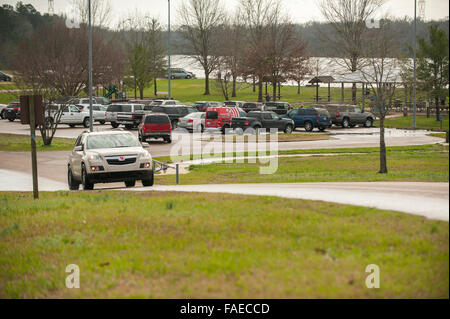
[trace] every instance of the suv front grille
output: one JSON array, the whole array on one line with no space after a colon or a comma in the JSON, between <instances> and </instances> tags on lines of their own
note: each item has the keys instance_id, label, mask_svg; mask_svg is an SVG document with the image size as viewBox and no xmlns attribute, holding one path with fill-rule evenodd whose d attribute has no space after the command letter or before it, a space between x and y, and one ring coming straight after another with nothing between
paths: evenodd
<instances>
[{"instance_id":1,"label":"suv front grille","mask_svg":"<svg viewBox=\"0 0 450 319\"><path fill-rule=\"evenodd\" d=\"M106 157L106 160L109 165L126 165L136 163L137 158L134 154L133 156L122 156Z\"/></svg>"}]
</instances>

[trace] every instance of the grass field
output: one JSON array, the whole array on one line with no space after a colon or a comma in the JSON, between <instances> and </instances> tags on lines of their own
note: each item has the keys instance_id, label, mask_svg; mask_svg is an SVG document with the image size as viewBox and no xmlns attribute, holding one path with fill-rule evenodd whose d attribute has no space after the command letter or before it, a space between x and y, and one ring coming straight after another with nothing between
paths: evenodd
<instances>
[{"instance_id":1,"label":"grass field","mask_svg":"<svg viewBox=\"0 0 450 319\"><path fill-rule=\"evenodd\" d=\"M22 135L8 134L4 134L0 133L0 151L31 151L30 140L30 136ZM61 138L53 138L52 144L48 146L44 145L41 137L37 135L36 140L36 147L37 151L52 151L71 150L75 142L75 139Z\"/></svg>"},{"instance_id":2,"label":"grass field","mask_svg":"<svg viewBox=\"0 0 450 319\"><path fill-rule=\"evenodd\" d=\"M172 97L183 102L192 102L201 100L218 101L224 101L224 98L219 89L215 88L213 79L210 84L211 95L204 96L204 79L198 79L184 80L171 80ZM315 99L315 87L301 87L301 94L297 94L297 86L283 86L281 92L281 100L292 102L314 103ZM257 92L253 92L252 84L244 84L237 92L237 97L231 100L257 101ZM18 100L18 94L0 93L0 103L7 103ZM335 102L341 102L341 87L331 87L331 99ZM325 86L319 88L319 96L320 102L326 102L328 99L328 88ZM157 80L158 92L168 92L168 80ZM154 98L154 87L149 87L144 90L144 97L150 98ZM345 88L344 95L346 103L351 101L351 88ZM127 97L134 98L134 89L130 87L126 91ZM7 85L4 89L18 89L12 83ZM359 102L361 99L361 89L357 89L357 96ZM403 91L400 90L397 98L403 100ZM269 85L268 90L269 94L273 94ZM165 95L161 95L158 97L165 97ZM265 97L265 87L263 94ZM0 85L0 90L3 88Z\"/></svg>"},{"instance_id":3,"label":"grass field","mask_svg":"<svg viewBox=\"0 0 450 319\"><path fill-rule=\"evenodd\" d=\"M42 193L40 201L33 201L30 193L0 193L0 298L112 298L116 297L137 298L449 298L449 231L447 222L433 221L420 217L368 208L302 200L215 194L150 192L144 193L112 192L60 193ZM381 274L380 289L367 289L365 267L370 264L378 264ZM65 288L66 268L70 263L80 266L80 289Z\"/></svg>"},{"instance_id":4,"label":"grass field","mask_svg":"<svg viewBox=\"0 0 450 319\"><path fill-rule=\"evenodd\" d=\"M429 119L425 116L416 116L416 129L436 130L440 130L440 122L436 120L435 115L431 115ZM390 118L385 120L385 127L392 128L413 128L413 116L402 117L404 116L400 117ZM443 116L442 127L443 130L449 130L449 116ZM373 124L379 127L379 122L377 121Z\"/></svg>"},{"instance_id":5,"label":"grass field","mask_svg":"<svg viewBox=\"0 0 450 319\"><path fill-rule=\"evenodd\" d=\"M350 181L416 181L445 182L449 181L449 159L448 146L436 145L397 147L388 148L387 159L389 174L378 174L379 164L379 153L377 148L326 150L315 150L301 151L297 150L280 152L280 154L296 154L344 153L338 156L317 155L310 157L279 157L277 173L264 175L259 173L260 167L269 165L269 163L243 164L230 164L220 163L205 165L193 165L189 168L192 173L180 176L181 184L209 184L232 183L269 183L292 182L327 182ZM173 176L157 176L157 184L174 184ZM345 153L366 153L364 154L346 154Z\"/></svg>"}]
</instances>

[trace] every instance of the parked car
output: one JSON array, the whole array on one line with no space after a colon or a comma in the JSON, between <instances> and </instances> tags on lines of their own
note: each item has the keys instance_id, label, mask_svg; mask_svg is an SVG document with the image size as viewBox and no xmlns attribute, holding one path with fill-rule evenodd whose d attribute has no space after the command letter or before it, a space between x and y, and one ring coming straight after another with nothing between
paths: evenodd
<instances>
[{"instance_id":1,"label":"parked car","mask_svg":"<svg viewBox=\"0 0 450 319\"><path fill-rule=\"evenodd\" d=\"M196 112L198 111L194 108L183 105L178 105L174 106L158 106L153 108L151 112L158 113L163 113L168 115L170 119L172 125L172 129L176 129L178 125L178 119L179 119L187 115L187 114Z\"/></svg>"},{"instance_id":2,"label":"parked car","mask_svg":"<svg viewBox=\"0 0 450 319\"><path fill-rule=\"evenodd\" d=\"M170 77L171 75L171 79L189 79L197 77L191 72L186 71L185 69L179 68L171 68L170 70L171 72Z\"/></svg>"},{"instance_id":3,"label":"parked car","mask_svg":"<svg viewBox=\"0 0 450 319\"><path fill-rule=\"evenodd\" d=\"M194 131L199 132L203 132L205 127L205 124L206 112L195 112L189 114L178 120L178 127L187 129L188 131L192 132Z\"/></svg>"},{"instance_id":4,"label":"parked car","mask_svg":"<svg viewBox=\"0 0 450 319\"><path fill-rule=\"evenodd\" d=\"M20 119L21 112L20 111L20 102L10 102L7 107L4 111L3 114L4 118L5 118L12 122L16 119Z\"/></svg>"},{"instance_id":5,"label":"parked car","mask_svg":"<svg viewBox=\"0 0 450 319\"><path fill-rule=\"evenodd\" d=\"M102 125L106 123L106 114L105 107L101 105L94 104L92 105L93 111L93 113L94 121L98 121ZM90 110L89 104L77 104L79 105L75 105L80 109L81 112L85 112L90 113L89 109Z\"/></svg>"},{"instance_id":6,"label":"parked car","mask_svg":"<svg viewBox=\"0 0 450 319\"><path fill-rule=\"evenodd\" d=\"M206 114L205 125L205 129L210 131L219 130L224 134L226 133L226 130L231 128L232 120L233 118L237 118L241 117L246 116L246 112L241 109L236 107L211 107L207 109Z\"/></svg>"},{"instance_id":7,"label":"parked car","mask_svg":"<svg viewBox=\"0 0 450 319\"><path fill-rule=\"evenodd\" d=\"M168 99L157 99L159 100L154 100L149 103L144 105L144 110L147 111L152 111L154 107L159 106L168 106L181 105L180 101L176 100Z\"/></svg>"},{"instance_id":8,"label":"parked car","mask_svg":"<svg viewBox=\"0 0 450 319\"><path fill-rule=\"evenodd\" d=\"M207 108L210 107L218 107L222 106L222 104L221 102L207 101L198 101L194 103L193 103L192 107L196 108L199 112L206 112Z\"/></svg>"},{"instance_id":9,"label":"parked car","mask_svg":"<svg viewBox=\"0 0 450 319\"><path fill-rule=\"evenodd\" d=\"M225 106L230 107L236 107L244 109L243 108L244 104L248 102L242 101L226 101L222 104Z\"/></svg>"},{"instance_id":10,"label":"parked car","mask_svg":"<svg viewBox=\"0 0 450 319\"><path fill-rule=\"evenodd\" d=\"M78 105L82 104L89 105L89 97L85 98L87 97L81 98L76 97L74 98L69 99L68 103ZM111 102L108 98L102 97L93 97L93 101L92 102L93 104L106 105L110 105L111 103Z\"/></svg>"},{"instance_id":11,"label":"parked car","mask_svg":"<svg viewBox=\"0 0 450 319\"><path fill-rule=\"evenodd\" d=\"M124 125L126 129L131 129L137 127L141 121L143 117L144 113L144 105L140 104L123 104L120 112L117 112L117 115L115 123L116 127L122 124Z\"/></svg>"},{"instance_id":12,"label":"parked car","mask_svg":"<svg viewBox=\"0 0 450 319\"><path fill-rule=\"evenodd\" d=\"M134 110L133 109L132 105L140 105L140 109L141 111L144 107L140 104L127 104L123 103L125 104L112 104L107 107L105 115L105 121L110 122L112 127L115 128L119 127L120 124L128 124L126 123L119 123L118 120L118 114L128 112L126 113L130 113ZM135 125L139 124L142 117L143 116L141 116L138 121L133 121L133 123L130 122L129 124ZM121 121L124 120L122 117Z\"/></svg>"},{"instance_id":13,"label":"parked car","mask_svg":"<svg viewBox=\"0 0 450 319\"><path fill-rule=\"evenodd\" d=\"M6 110L8 105L6 104L0 104L0 117L1 119L5 119L4 115L4 111Z\"/></svg>"},{"instance_id":14,"label":"parked car","mask_svg":"<svg viewBox=\"0 0 450 319\"><path fill-rule=\"evenodd\" d=\"M117 131L107 131L103 132L85 132L78 136L73 149L69 157L67 168L68 184L70 190L78 190L80 183L84 190L90 190L94 188L94 184L99 183L124 182L127 187L134 187L137 180L141 180L144 186L152 186L154 182L154 173L152 167L152 158L148 151L145 150L135 136L131 132Z\"/></svg>"},{"instance_id":15,"label":"parked car","mask_svg":"<svg viewBox=\"0 0 450 319\"><path fill-rule=\"evenodd\" d=\"M289 134L294 130L294 121L288 118L282 118L277 114L273 112L263 111L251 111L246 116L237 118L233 118L231 127L239 133L241 133L247 129L250 128L257 132L262 129L269 129L274 128L284 132L284 133Z\"/></svg>"},{"instance_id":16,"label":"parked car","mask_svg":"<svg viewBox=\"0 0 450 319\"><path fill-rule=\"evenodd\" d=\"M242 108L245 112L256 111L261 111L262 109L262 105L261 103L251 102L247 102L243 104Z\"/></svg>"},{"instance_id":17,"label":"parked car","mask_svg":"<svg viewBox=\"0 0 450 319\"><path fill-rule=\"evenodd\" d=\"M3 81L12 81L12 76L4 73L0 71L0 80Z\"/></svg>"},{"instance_id":18,"label":"parked car","mask_svg":"<svg viewBox=\"0 0 450 319\"><path fill-rule=\"evenodd\" d=\"M285 114L292 109L292 107L289 103L285 102L267 102L263 105L262 110L265 111L272 111L276 113L276 114L283 115Z\"/></svg>"},{"instance_id":19,"label":"parked car","mask_svg":"<svg viewBox=\"0 0 450 319\"><path fill-rule=\"evenodd\" d=\"M139 132L138 133L139 140L142 142L146 142L150 138L154 139L159 138L163 138L165 142L171 143L172 138L171 137L172 126L168 115L163 113L149 113L144 116L138 128Z\"/></svg>"},{"instance_id":20,"label":"parked car","mask_svg":"<svg viewBox=\"0 0 450 319\"><path fill-rule=\"evenodd\" d=\"M311 107L307 108L300 108L289 111L287 115L283 115L282 117L292 119L294 122L294 129L298 127L303 127L307 132L311 132L314 128L318 128L320 131L324 131L327 128L331 127L332 124L329 112L326 109Z\"/></svg>"},{"instance_id":21,"label":"parked car","mask_svg":"<svg viewBox=\"0 0 450 319\"><path fill-rule=\"evenodd\" d=\"M356 125L362 125L366 127L372 127L375 117L372 113L363 111L359 106L355 105L329 104L331 105L321 105L320 107L327 109L330 114L332 123L333 124L341 126L345 128L352 127Z\"/></svg>"},{"instance_id":22,"label":"parked car","mask_svg":"<svg viewBox=\"0 0 450 319\"><path fill-rule=\"evenodd\" d=\"M54 104L49 107L50 112L46 114L46 126L50 126L57 120L58 112L62 108L58 124L66 124L71 127L75 127L77 125L82 125L87 129L90 125L90 114L88 110L84 109L80 106L72 105L60 105ZM95 122L95 116L94 119Z\"/></svg>"}]
</instances>

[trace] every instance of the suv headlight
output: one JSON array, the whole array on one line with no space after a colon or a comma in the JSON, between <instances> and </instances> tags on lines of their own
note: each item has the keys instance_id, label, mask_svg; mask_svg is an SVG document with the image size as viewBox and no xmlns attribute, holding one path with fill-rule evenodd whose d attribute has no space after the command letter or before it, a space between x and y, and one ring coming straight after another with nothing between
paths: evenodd
<instances>
[{"instance_id":1,"label":"suv headlight","mask_svg":"<svg viewBox=\"0 0 450 319\"><path fill-rule=\"evenodd\" d=\"M91 161L99 161L101 160L101 156L98 154L92 154L88 155L88 160Z\"/></svg>"},{"instance_id":2,"label":"suv headlight","mask_svg":"<svg viewBox=\"0 0 450 319\"><path fill-rule=\"evenodd\" d=\"M151 159L151 158L150 154L146 151L144 151L140 153L139 156L140 159Z\"/></svg>"}]
</instances>

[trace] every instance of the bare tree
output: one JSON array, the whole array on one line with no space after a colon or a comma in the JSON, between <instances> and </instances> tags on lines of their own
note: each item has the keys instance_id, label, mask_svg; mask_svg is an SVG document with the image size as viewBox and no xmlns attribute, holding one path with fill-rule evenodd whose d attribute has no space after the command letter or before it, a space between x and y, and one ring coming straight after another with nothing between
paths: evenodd
<instances>
[{"instance_id":1,"label":"bare tree","mask_svg":"<svg viewBox=\"0 0 450 319\"><path fill-rule=\"evenodd\" d=\"M62 103L60 98L76 96L88 87L88 55L87 30L84 24L78 29L68 29L62 21L36 29L34 34L20 45L13 65L22 84L32 88L34 93L43 95L48 106L56 102L64 105L65 98ZM93 74L94 84L109 84L121 78L123 70L123 58L120 50L110 42L106 42L98 35L94 33L93 42ZM50 144L58 124L58 117L53 116L54 122L40 129L46 145ZM46 108L46 112L56 112ZM48 130L45 134L42 129Z\"/></svg>"},{"instance_id":2,"label":"bare tree","mask_svg":"<svg viewBox=\"0 0 450 319\"><path fill-rule=\"evenodd\" d=\"M267 73L269 50L268 36L270 31L270 26L275 24L275 22L279 20L281 9L280 1L258 0L241 0L239 10L241 14L241 19L248 34L247 45L245 49L244 62L244 68L243 73L247 76L257 79L258 91L258 101L262 103L263 97L263 82Z\"/></svg>"},{"instance_id":3,"label":"bare tree","mask_svg":"<svg viewBox=\"0 0 450 319\"><path fill-rule=\"evenodd\" d=\"M134 85L135 95L135 99L137 96L137 89L139 89L139 96L143 100L144 89L150 85L155 84L155 96L156 94L156 77L164 72L165 68L164 51L161 41L161 27L159 23L156 19L146 16L142 16L136 13L123 20L119 25L122 31L127 53L129 80Z\"/></svg>"},{"instance_id":4,"label":"bare tree","mask_svg":"<svg viewBox=\"0 0 450 319\"><path fill-rule=\"evenodd\" d=\"M361 73L365 81L369 84L374 95L376 108L380 123L380 166L379 173L388 173L386 155L385 132L384 124L385 118L393 104L393 98L397 85L401 80L399 78L398 51L397 42L391 29L389 23L385 22L380 28L370 30L371 42L366 44L364 51L365 59L365 66L361 68Z\"/></svg>"},{"instance_id":5,"label":"bare tree","mask_svg":"<svg viewBox=\"0 0 450 319\"><path fill-rule=\"evenodd\" d=\"M109 23L111 22L112 16L111 4L109 0L91 0L91 21L92 25L97 27L102 28L108 27ZM80 16L80 22L86 24L88 23L89 16L88 13L88 0L72 0L73 6L77 9Z\"/></svg>"},{"instance_id":6,"label":"bare tree","mask_svg":"<svg viewBox=\"0 0 450 319\"><path fill-rule=\"evenodd\" d=\"M306 75L311 73L312 70L309 55L304 55L306 56L300 56L293 59L293 62L295 66L293 67L288 75L288 78L296 82L297 84L297 94L301 94L301 82L305 79Z\"/></svg>"},{"instance_id":7,"label":"bare tree","mask_svg":"<svg viewBox=\"0 0 450 319\"><path fill-rule=\"evenodd\" d=\"M270 25L268 39L268 50L267 63L268 79L272 82L273 92L273 100L276 100L276 89L280 87L280 83L284 82L293 73L304 69L303 60L307 55L307 44L301 39L300 35L295 32L294 25L290 23L288 18L281 18L276 20Z\"/></svg>"},{"instance_id":8,"label":"bare tree","mask_svg":"<svg viewBox=\"0 0 450 319\"><path fill-rule=\"evenodd\" d=\"M340 58L339 62L350 71L354 72L362 67L361 63L362 59L364 46L369 42L375 41L369 37L367 33L366 21L369 21L377 10L382 6L385 0L320 0L319 7L324 17L333 27L335 32L331 34L321 34L328 47L333 47L338 58ZM356 103L356 83L353 83L352 92L352 101Z\"/></svg>"},{"instance_id":9,"label":"bare tree","mask_svg":"<svg viewBox=\"0 0 450 319\"><path fill-rule=\"evenodd\" d=\"M183 2L179 10L179 14L183 25L181 29L182 36L186 39L189 44L192 55L200 64L203 68L205 73L205 90L204 95L210 95L209 82L210 74L217 68L219 56L218 52L218 48L220 40L218 35L220 27L224 24L225 16L224 11L219 0L188 0Z\"/></svg>"}]
</instances>

